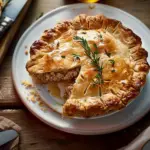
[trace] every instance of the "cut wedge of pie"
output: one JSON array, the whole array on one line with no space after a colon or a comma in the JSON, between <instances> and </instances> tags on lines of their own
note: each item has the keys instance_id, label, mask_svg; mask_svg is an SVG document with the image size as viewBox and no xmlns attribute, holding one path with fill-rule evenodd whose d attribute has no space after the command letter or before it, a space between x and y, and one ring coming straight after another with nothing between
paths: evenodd
<instances>
[{"instance_id":1,"label":"cut wedge of pie","mask_svg":"<svg viewBox=\"0 0 150 150\"><path fill-rule=\"evenodd\" d=\"M116 20L108 18L102 15L90 16L82 14L72 20L63 22L56 25L53 29L45 30L40 39L33 43L30 49L30 60L26 63L26 68L32 78L44 83L57 82L68 82L72 83L65 89L67 99L63 107L63 116L79 116L88 117L106 114L107 113L118 110L126 106L128 102L135 98L140 92L141 87L145 84L147 75L149 71L149 66L147 62L147 58L148 54L146 50L141 47L142 43L140 38L129 29L123 26L122 23Z\"/></svg>"}]
</instances>

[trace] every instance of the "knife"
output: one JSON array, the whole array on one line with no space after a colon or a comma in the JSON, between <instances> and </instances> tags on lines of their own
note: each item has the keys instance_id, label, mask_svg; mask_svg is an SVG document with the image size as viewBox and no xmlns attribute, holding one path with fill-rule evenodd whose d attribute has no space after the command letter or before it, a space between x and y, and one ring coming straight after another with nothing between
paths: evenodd
<instances>
[{"instance_id":1,"label":"knife","mask_svg":"<svg viewBox=\"0 0 150 150\"><path fill-rule=\"evenodd\" d=\"M119 149L117 150L150 150L150 126L146 129L139 135L130 143L126 146Z\"/></svg>"},{"instance_id":2,"label":"knife","mask_svg":"<svg viewBox=\"0 0 150 150\"><path fill-rule=\"evenodd\" d=\"M3 12L2 11L2 15L0 21L0 36L1 38L4 33L11 25L15 20L20 12L24 6L26 4L27 0L11 0L5 8Z\"/></svg>"},{"instance_id":3,"label":"knife","mask_svg":"<svg viewBox=\"0 0 150 150\"><path fill-rule=\"evenodd\" d=\"M5 144L10 141L14 140L18 135L18 133L14 130L8 130L0 132L0 146L4 145Z\"/></svg>"}]
</instances>

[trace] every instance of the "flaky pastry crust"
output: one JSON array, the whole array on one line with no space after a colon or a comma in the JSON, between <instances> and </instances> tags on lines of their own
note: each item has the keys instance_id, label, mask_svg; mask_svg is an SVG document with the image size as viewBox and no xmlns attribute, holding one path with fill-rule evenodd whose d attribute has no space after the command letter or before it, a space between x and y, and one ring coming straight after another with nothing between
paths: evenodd
<instances>
[{"instance_id":1,"label":"flaky pastry crust","mask_svg":"<svg viewBox=\"0 0 150 150\"><path fill-rule=\"evenodd\" d=\"M38 78L43 83L47 83L53 81L52 74L59 74L59 79L55 77L55 81L69 80L75 78L75 82L72 89L71 94L63 107L63 115L68 116L79 116L88 117L106 114L107 113L118 110L124 107L140 93L141 87L143 87L146 81L146 77L149 71L149 65L147 61L148 53L142 46L141 39L131 30L123 26L122 23L116 20L108 18L102 15L89 16L82 14L70 21L66 21L58 24L53 29L45 30L40 39L40 40L34 42L30 49L30 59L27 63L26 68L30 75L34 78ZM80 43L74 40L74 36L84 37L88 42L92 50L94 42L97 46L99 51L100 60L99 64L103 64L103 77L104 83L100 85L102 92L101 97L99 94L99 85L93 85L93 80L97 72L89 59L85 53L83 48ZM66 78L60 75L65 73L74 69L78 70L77 73L74 73ZM76 59L72 56L76 54L80 56L80 58ZM110 64L112 59L115 63L114 65ZM102 38L99 38L100 34Z\"/></svg>"}]
</instances>

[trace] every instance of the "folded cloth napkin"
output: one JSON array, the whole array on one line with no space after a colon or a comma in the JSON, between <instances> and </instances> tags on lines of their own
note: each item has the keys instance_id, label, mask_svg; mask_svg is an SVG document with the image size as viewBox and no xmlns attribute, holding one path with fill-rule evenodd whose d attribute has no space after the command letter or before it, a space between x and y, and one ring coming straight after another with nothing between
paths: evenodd
<instances>
[{"instance_id":1,"label":"folded cloth napkin","mask_svg":"<svg viewBox=\"0 0 150 150\"><path fill-rule=\"evenodd\" d=\"M141 134L130 143L128 143L130 144L118 150L150 150L150 142L149 144L150 140L150 127L148 127L148 128L144 130Z\"/></svg>"},{"instance_id":2,"label":"folded cloth napkin","mask_svg":"<svg viewBox=\"0 0 150 150\"><path fill-rule=\"evenodd\" d=\"M2 116L0 116L0 131L2 131L12 129L16 130L19 134L21 130L21 127L16 124L12 121ZM6 145L8 150L17 150L18 149L19 137L16 138L16 139ZM7 148L2 148L5 149ZM2 149L1 147L0 149Z\"/></svg>"}]
</instances>

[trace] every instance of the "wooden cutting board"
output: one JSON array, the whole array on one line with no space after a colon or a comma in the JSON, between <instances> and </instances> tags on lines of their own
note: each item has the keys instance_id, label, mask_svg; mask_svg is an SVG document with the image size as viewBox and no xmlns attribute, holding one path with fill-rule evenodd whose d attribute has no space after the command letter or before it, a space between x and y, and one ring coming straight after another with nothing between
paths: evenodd
<instances>
[{"instance_id":1,"label":"wooden cutting board","mask_svg":"<svg viewBox=\"0 0 150 150\"><path fill-rule=\"evenodd\" d=\"M7 32L8 33L5 33L3 37L0 41L0 63L1 63L10 45L12 41L14 36L15 36L15 34L17 31L27 11L30 5L32 0L27 0L27 1L24 7L21 11L19 15L13 24Z\"/></svg>"}]
</instances>

